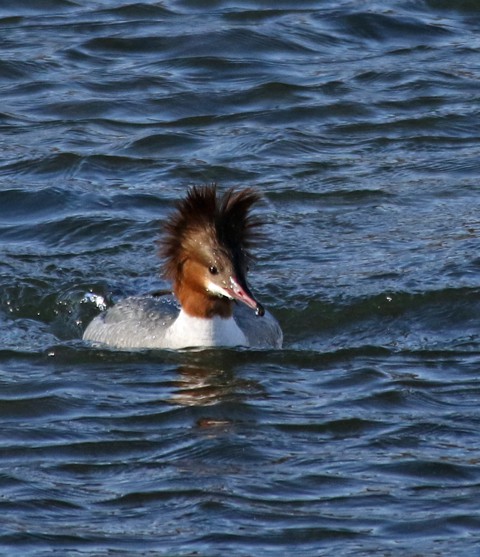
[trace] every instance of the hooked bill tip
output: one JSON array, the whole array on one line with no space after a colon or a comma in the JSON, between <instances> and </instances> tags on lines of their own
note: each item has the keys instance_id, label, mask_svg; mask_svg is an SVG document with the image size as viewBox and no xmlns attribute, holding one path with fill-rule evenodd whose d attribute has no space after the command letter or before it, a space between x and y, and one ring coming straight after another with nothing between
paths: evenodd
<instances>
[{"instance_id":1,"label":"hooked bill tip","mask_svg":"<svg viewBox=\"0 0 480 557\"><path fill-rule=\"evenodd\" d=\"M260 317L264 316L265 312L265 310L261 304L259 303L258 302L255 310L255 314Z\"/></svg>"}]
</instances>

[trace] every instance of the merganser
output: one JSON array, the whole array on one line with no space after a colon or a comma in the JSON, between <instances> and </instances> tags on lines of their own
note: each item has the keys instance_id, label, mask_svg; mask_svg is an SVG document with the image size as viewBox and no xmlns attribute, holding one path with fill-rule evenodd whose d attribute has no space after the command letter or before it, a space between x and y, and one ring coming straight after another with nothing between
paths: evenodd
<instances>
[{"instance_id":1,"label":"merganser","mask_svg":"<svg viewBox=\"0 0 480 557\"><path fill-rule=\"evenodd\" d=\"M236 192L229 190L219 200L215 185L201 187L192 187L165 225L165 233L160 243L160 254L164 257L163 276L173 282L173 295L152 295L129 297L95 317L85 330L83 339L117 348L176 349L199 347L226 347L281 348L283 337L281 329L275 318L255 299L246 282L248 263L252 257L250 251L259 237L260 220L250 215L251 208L261 197L252 187Z\"/></svg>"}]
</instances>

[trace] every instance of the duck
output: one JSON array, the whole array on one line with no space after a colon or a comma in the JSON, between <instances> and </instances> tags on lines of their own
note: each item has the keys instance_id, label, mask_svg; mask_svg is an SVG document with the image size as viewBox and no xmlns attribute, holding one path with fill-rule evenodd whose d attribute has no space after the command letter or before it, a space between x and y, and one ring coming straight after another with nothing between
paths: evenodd
<instances>
[{"instance_id":1,"label":"duck","mask_svg":"<svg viewBox=\"0 0 480 557\"><path fill-rule=\"evenodd\" d=\"M85 329L83 339L88 342L117 349L166 349L177 350L193 348L236 347L267 349L281 348L283 341L282 329L273 315L256 299L247 282L247 274L253 258L252 251L262 237L261 228L263 223L259 217L252 215L252 209L261 199L261 195L252 186L239 190L229 189L221 196L217 191L217 185L191 186L165 223L162 237L159 242L163 277L171 282L173 290L127 297L96 316Z\"/></svg>"}]
</instances>

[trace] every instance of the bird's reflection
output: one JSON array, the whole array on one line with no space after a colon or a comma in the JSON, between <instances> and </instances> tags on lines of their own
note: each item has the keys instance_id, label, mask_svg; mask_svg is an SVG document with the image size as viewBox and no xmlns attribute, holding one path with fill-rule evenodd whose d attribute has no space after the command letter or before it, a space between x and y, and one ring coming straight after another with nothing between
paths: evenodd
<instances>
[{"instance_id":1,"label":"bird's reflection","mask_svg":"<svg viewBox=\"0 0 480 557\"><path fill-rule=\"evenodd\" d=\"M235 392L235 381L232 373L228 373L221 369L204 368L199 366L186 365L188 366L179 366L178 371L178 380L173 382L174 390L171 397L171 402L177 404L184 406L206 406L213 405L233 396Z\"/></svg>"},{"instance_id":2,"label":"bird's reflection","mask_svg":"<svg viewBox=\"0 0 480 557\"><path fill-rule=\"evenodd\" d=\"M196 365L182 365L178 367L178 379L172 383L174 388L170 398L171 403L183 406L212 406L220 403L233 402L241 402L246 394L258 391L260 387L254 382L237 378L233 371L223 369L219 367L202 366Z\"/></svg>"}]
</instances>

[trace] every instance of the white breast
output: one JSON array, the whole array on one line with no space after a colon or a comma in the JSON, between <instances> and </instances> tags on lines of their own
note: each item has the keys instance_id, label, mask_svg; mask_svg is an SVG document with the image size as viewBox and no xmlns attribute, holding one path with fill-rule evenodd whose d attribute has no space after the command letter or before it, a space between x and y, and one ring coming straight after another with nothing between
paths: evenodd
<instances>
[{"instance_id":1,"label":"white breast","mask_svg":"<svg viewBox=\"0 0 480 557\"><path fill-rule=\"evenodd\" d=\"M247 339L233 318L223 318L216 316L212 318L201 318L189 316L182 309L177 318L166 332L164 341L165 347L175 349L191 347L209 347L222 346L226 347L241 346L249 346Z\"/></svg>"}]
</instances>

